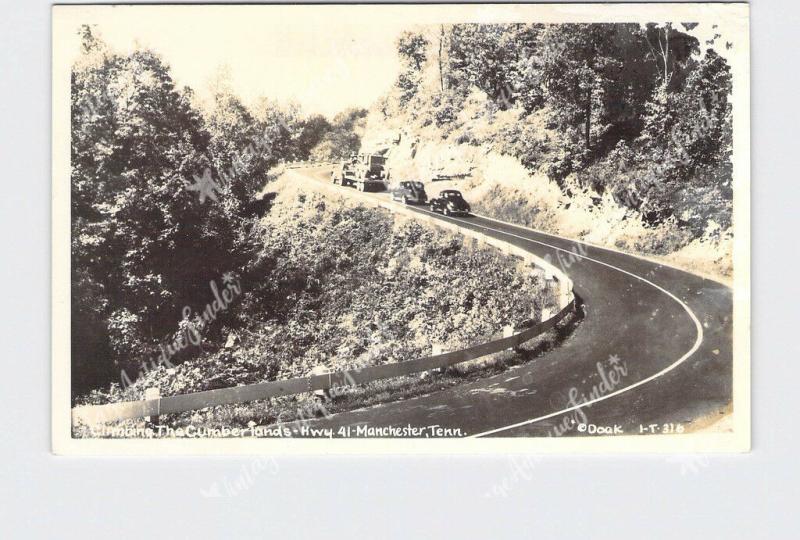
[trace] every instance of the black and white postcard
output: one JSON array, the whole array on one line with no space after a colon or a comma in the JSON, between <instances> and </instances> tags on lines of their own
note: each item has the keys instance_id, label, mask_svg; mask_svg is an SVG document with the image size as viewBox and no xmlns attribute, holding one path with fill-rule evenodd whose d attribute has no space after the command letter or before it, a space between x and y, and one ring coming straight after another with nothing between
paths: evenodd
<instances>
[{"instance_id":1,"label":"black and white postcard","mask_svg":"<svg viewBox=\"0 0 800 540\"><path fill-rule=\"evenodd\" d=\"M53 11L53 451L65 454L395 453L748 451L750 444L749 21L747 4L673 4L181 5L54 6Z\"/></svg>"}]
</instances>

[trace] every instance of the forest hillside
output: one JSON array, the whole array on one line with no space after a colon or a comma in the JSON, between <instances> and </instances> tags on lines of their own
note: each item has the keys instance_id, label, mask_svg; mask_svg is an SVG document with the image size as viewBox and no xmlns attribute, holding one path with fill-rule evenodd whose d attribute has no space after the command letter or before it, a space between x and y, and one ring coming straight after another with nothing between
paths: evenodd
<instances>
[{"instance_id":1,"label":"forest hillside","mask_svg":"<svg viewBox=\"0 0 800 540\"><path fill-rule=\"evenodd\" d=\"M695 37L696 23L681 24L451 25L424 27L404 33L396 44L403 67L392 90L372 108L366 122L363 149L388 152L394 180L412 178L430 182L433 190L453 186L464 191L477 212L574 238L642 254L660 256L688 269L729 279L732 272L732 188L731 73L723 52L735 46L717 34L705 41Z\"/></svg>"}]
</instances>

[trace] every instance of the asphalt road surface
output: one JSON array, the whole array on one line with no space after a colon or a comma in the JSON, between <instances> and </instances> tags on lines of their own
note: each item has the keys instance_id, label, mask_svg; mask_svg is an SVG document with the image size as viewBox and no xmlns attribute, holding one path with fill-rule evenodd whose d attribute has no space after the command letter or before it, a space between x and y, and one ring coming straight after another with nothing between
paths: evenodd
<instances>
[{"instance_id":1,"label":"asphalt road surface","mask_svg":"<svg viewBox=\"0 0 800 540\"><path fill-rule=\"evenodd\" d=\"M349 436L372 436L386 428L418 427L423 429L411 436L459 435L464 436L591 436L595 426L618 429L617 434L658 434L670 429L690 431L721 416L732 404L732 290L723 284L639 258L476 216L454 218L432 214L512 243L542 257L548 257L574 280L574 291L584 305L585 319L560 346L534 360L496 375L411 399L333 415L307 424L314 428L333 428L335 437L340 427L349 426ZM329 182L330 167L297 170L311 182ZM371 195L387 200L388 193ZM339 188L345 195L354 188ZM416 211L431 213L423 206Z\"/></svg>"}]
</instances>

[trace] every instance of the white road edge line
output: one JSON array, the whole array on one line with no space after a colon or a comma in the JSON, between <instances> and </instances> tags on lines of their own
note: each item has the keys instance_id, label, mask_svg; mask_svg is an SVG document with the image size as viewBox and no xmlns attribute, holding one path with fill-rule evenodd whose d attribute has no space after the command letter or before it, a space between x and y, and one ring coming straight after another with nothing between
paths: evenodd
<instances>
[{"instance_id":1,"label":"white road edge line","mask_svg":"<svg viewBox=\"0 0 800 540\"><path fill-rule=\"evenodd\" d=\"M545 246L577 256L624 273L650 285L670 297L682 307L694 322L697 333L696 339L692 347L676 361L660 371L644 379L606 395L578 405L531 419L468 436L468 438L478 438L538 422L570 412L616 396L643 385L669 372L689 358L692 354L698 350L703 340L704 335L702 325L696 315L685 303L672 293L645 278L602 261L540 241L481 225L475 226Z\"/></svg>"},{"instance_id":2,"label":"white road edge line","mask_svg":"<svg viewBox=\"0 0 800 540\"><path fill-rule=\"evenodd\" d=\"M650 285L668 296L678 303L687 313L695 324L697 335L693 346L676 361L660 371L644 379L606 395L568 408L531 419L468 436L467 438L478 438L538 422L570 412L616 396L643 385L671 371L685 361L698 350L703 340L704 335L702 325L696 315L685 303L672 293L643 277L599 260L543 242L482 225L474 225L477 227L538 244L582 258L613 269L630 276ZM462 222L460 220L439 215L424 208L418 208L423 212L457 223ZM547 233L541 233L549 236L556 237L569 242L582 243ZM491 221L506 223L492 219ZM513 224L506 224L515 227Z\"/></svg>"},{"instance_id":3,"label":"white road edge line","mask_svg":"<svg viewBox=\"0 0 800 540\"><path fill-rule=\"evenodd\" d=\"M668 262L660 260L644 255L626 252L612 247L596 244L591 242L563 237L527 226L503 221L486 215L472 212L472 214L483 219L508 226L514 228L526 230L534 233L588 246L593 248L631 257L654 264L666 267L698 277L724 286L728 288L732 288L732 281L728 282L721 280L717 277L708 274L685 269Z\"/></svg>"}]
</instances>

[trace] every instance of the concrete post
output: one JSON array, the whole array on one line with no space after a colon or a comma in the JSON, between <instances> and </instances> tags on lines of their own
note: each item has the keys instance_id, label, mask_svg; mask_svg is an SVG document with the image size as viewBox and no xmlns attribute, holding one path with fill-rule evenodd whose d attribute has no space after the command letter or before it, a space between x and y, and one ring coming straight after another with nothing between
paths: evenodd
<instances>
[{"instance_id":1,"label":"concrete post","mask_svg":"<svg viewBox=\"0 0 800 540\"><path fill-rule=\"evenodd\" d=\"M313 376L324 375L330 375L330 370L326 367L321 365L317 365L310 370L308 374L309 377ZM330 389L318 389L313 391L314 395L320 398L330 398Z\"/></svg>"},{"instance_id":2,"label":"concrete post","mask_svg":"<svg viewBox=\"0 0 800 540\"><path fill-rule=\"evenodd\" d=\"M145 400L160 400L160 389L156 387L157 388L146 388L144 396ZM146 426L152 428L158 425L160 421L160 416L157 414L153 416L146 416L145 418ZM160 404L159 407L160 410Z\"/></svg>"},{"instance_id":3,"label":"concrete post","mask_svg":"<svg viewBox=\"0 0 800 540\"><path fill-rule=\"evenodd\" d=\"M505 338L512 337L514 334L514 326L510 325L506 325L503 329L503 337ZM509 347L505 350L515 350L515 347L511 346L513 347Z\"/></svg>"},{"instance_id":4,"label":"concrete post","mask_svg":"<svg viewBox=\"0 0 800 540\"><path fill-rule=\"evenodd\" d=\"M434 343L432 347L433 350L431 355L435 356L449 352L446 347L442 344L438 343ZM436 368L430 371L436 373L444 373L446 368L442 367L440 368Z\"/></svg>"},{"instance_id":5,"label":"concrete post","mask_svg":"<svg viewBox=\"0 0 800 540\"><path fill-rule=\"evenodd\" d=\"M572 292L572 285L571 280L567 279L563 279L560 283L560 288L559 307L563 309L563 308L567 306L571 300Z\"/></svg>"}]
</instances>

